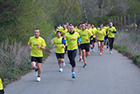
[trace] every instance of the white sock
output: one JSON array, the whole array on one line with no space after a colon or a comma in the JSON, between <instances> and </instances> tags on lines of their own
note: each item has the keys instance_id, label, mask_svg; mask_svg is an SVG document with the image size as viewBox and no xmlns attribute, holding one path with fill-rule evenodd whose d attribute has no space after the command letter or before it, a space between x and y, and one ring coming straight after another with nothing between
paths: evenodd
<instances>
[{"instance_id":1,"label":"white sock","mask_svg":"<svg viewBox=\"0 0 140 94\"><path fill-rule=\"evenodd\" d=\"M82 56L79 57L82 58Z\"/></svg>"}]
</instances>

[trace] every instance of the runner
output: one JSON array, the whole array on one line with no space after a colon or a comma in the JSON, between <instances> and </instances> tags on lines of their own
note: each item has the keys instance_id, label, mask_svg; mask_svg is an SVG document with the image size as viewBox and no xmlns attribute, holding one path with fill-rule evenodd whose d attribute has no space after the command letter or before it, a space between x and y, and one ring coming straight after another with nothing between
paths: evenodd
<instances>
[{"instance_id":1,"label":"runner","mask_svg":"<svg viewBox=\"0 0 140 94\"><path fill-rule=\"evenodd\" d=\"M60 23L58 27L57 26L58 31L61 31L62 33L63 28Z\"/></svg>"},{"instance_id":2,"label":"runner","mask_svg":"<svg viewBox=\"0 0 140 94\"><path fill-rule=\"evenodd\" d=\"M79 61L83 60L82 59L82 55L81 44L78 44L79 56ZM82 30L82 26L81 28L80 23L77 27L76 32L78 33ZM79 37L80 42L81 41L81 37Z\"/></svg>"},{"instance_id":3,"label":"runner","mask_svg":"<svg viewBox=\"0 0 140 94\"><path fill-rule=\"evenodd\" d=\"M109 26L108 30L109 34L108 33L109 41L109 45L110 49L109 50L110 54L114 53L112 52L114 40L116 31L116 28L114 27L112 22L109 22Z\"/></svg>"},{"instance_id":4,"label":"runner","mask_svg":"<svg viewBox=\"0 0 140 94\"><path fill-rule=\"evenodd\" d=\"M69 24L67 21L66 25L68 26Z\"/></svg>"},{"instance_id":5,"label":"runner","mask_svg":"<svg viewBox=\"0 0 140 94\"><path fill-rule=\"evenodd\" d=\"M100 52L99 54L102 55L104 43L103 41L105 36L106 36L105 29L103 29L103 25L101 23L100 28L97 32L97 38L98 44L98 48Z\"/></svg>"},{"instance_id":6,"label":"runner","mask_svg":"<svg viewBox=\"0 0 140 94\"><path fill-rule=\"evenodd\" d=\"M91 31L93 35L93 38L91 38L90 45L91 51L95 52L95 49L94 49L96 41L96 35L97 31L96 27L92 24L92 27Z\"/></svg>"},{"instance_id":7,"label":"runner","mask_svg":"<svg viewBox=\"0 0 140 94\"><path fill-rule=\"evenodd\" d=\"M59 67L60 67L59 72L62 72L63 70L63 68L61 68L65 66L64 57L64 52L65 48L64 50L65 46L66 45L62 44L62 40L61 33L60 31L57 31L57 36L58 37L54 38L53 43L53 47L55 48L56 58L57 58Z\"/></svg>"},{"instance_id":8,"label":"runner","mask_svg":"<svg viewBox=\"0 0 140 94\"><path fill-rule=\"evenodd\" d=\"M2 80L0 77L0 94L4 94L4 90Z\"/></svg>"},{"instance_id":9,"label":"runner","mask_svg":"<svg viewBox=\"0 0 140 94\"><path fill-rule=\"evenodd\" d=\"M66 38L67 43L68 57L70 61L70 63L72 67L72 78L73 78L77 77L75 76L76 64L75 59L77 52L78 47L77 40L79 44L79 39L80 35L76 32L74 30L74 26L71 26L70 28L70 32L66 34L65 40ZM63 37L63 43L65 41Z\"/></svg>"},{"instance_id":10,"label":"runner","mask_svg":"<svg viewBox=\"0 0 140 94\"><path fill-rule=\"evenodd\" d=\"M37 76L37 81L41 81L40 74L41 76L42 67L41 69L42 64L43 54L42 50L45 50L46 48L46 44L43 38L41 37L40 36L40 30L39 29L35 29L34 34L36 36L31 37L29 40L28 44L31 51L30 53L31 57L31 63L32 67L35 71L34 72L34 76ZM36 67L36 62L38 62L37 66ZM38 77L37 74L37 70L38 72Z\"/></svg>"},{"instance_id":11,"label":"runner","mask_svg":"<svg viewBox=\"0 0 140 94\"><path fill-rule=\"evenodd\" d=\"M80 34L81 38L81 44L82 56L84 63L83 69L84 68L86 68L87 67L86 56L89 56L89 48L90 38L93 37L91 32L90 31L86 29L86 25L84 24L82 24L82 29L79 34Z\"/></svg>"},{"instance_id":12,"label":"runner","mask_svg":"<svg viewBox=\"0 0 140 94\"><path fill-rule=\"evenodd\" d=\"M65 29L61 30L62 37L63 36L68 32L67 25L63 25L63 28Z\"/></svg>"},{"instance_id":13,"label":"runner","mask_svg":"<svg viewBox=\"0 0 140 94\"><path fill-rule=\"evenodd\" d=\"M56 34L57 30L57 26L54 26L54 30L55 29L52 33L52 37L54 37L54 38L58 36Z\"/></svg>"},{"instance_id":14,"label":"runner","mask_svg":"<svg viewBox=\"0 0 140 94\"><path fill-rule=\"evenodd\" d=\"M103 30L104 28L106 33L104 45L107 45L107 49L108 47L109 42L108 37L108 31L107 30L109 26L108 27L108 23L106 23L106 26L104 26Z\"/></svg>"}]
</instances>

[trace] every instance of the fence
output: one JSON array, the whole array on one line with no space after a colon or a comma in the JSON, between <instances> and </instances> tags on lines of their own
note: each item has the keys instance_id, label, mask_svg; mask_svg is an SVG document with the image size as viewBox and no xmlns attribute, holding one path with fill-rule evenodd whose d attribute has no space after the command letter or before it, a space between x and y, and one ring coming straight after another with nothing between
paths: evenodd
<instances>
[{"instance_id":1,"label":"fence","mask_svg":"<svg viewBox=\"0 0 140 94\"><path fill-rule=\"evenodd\" d=\"M116 27L117 31L123 31L132 32L132 31L140 34L140 14L138 15L135 14L131 15L120 17L110 19L108 20L113 22L115 27Z\"/></svg>"}]
</instances>

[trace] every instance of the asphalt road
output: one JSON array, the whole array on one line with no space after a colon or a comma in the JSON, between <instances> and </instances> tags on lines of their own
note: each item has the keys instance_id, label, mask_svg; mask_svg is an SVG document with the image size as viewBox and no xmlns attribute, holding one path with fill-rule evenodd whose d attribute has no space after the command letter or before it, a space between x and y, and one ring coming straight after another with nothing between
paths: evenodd
<instances>
[{"instance_id":1,"label":"asphalt road","mask_svg":"<svg viewBox=\"0 0 140 94\"><path fill-rule=\"evenodd\" d=\"M62 68L65 70L61 73L57 71L59 71L59 69L55 55L54 49L51 50L51 53L42 66L43 71L42 72L41 76L42 80L41 82L36 82L36 77L33 76L33 71L32 71L24 76L18 81L16 81L8 85L5 89L5 94L140 94L140 70L137 66L133 64L131 60L130 60L126 57L118 53L117 51L113 50L113 54L109 54L109 53L108 49L104 48L104 52L102 56L101 56L96 52L92 52L90 56L88 57L87 61L88 65L86 69L82 69L83 63L84 62L79 62L78 59L79 57L77 52L77 56L76 59L77 65L76 74L76 78L74 79L71 78L71 67L68 61L67 55L65 55L65 57L66 67ZM96 50L97 52L97 48L96 46Z\"/></svg>"}]
</instances>

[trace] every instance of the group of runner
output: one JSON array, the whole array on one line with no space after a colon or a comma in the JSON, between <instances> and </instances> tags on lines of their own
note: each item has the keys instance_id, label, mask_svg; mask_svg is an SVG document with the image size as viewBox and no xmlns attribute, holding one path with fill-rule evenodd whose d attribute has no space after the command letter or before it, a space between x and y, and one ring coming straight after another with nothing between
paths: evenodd
<instances>
[{"instance_id":1,"label":"group of runner","mask_svg":"<svg viewBox=\"0 0 140 94\"><path fill-rule=\"evenodd\" d=\"M72 67L72 78L73 78L77 77L75 75L76 64L75 59L77 52L78 48L79 50L79 61L83 60L84 63L83 68L86 68L87 66L87 62L86 60L89 55L91 51L95 52L95 49L94 49L96 41L98 44L98 51L101 56L104 50L103 49L104 44L105 45L107 45L107 49L109 46L109 52L110 54L114 53L112 51L114 40L115 35L116 31L115 27L114 27L112 22L108 22L110 23L106 23L106 24L104 27L102 23L97 29L93 24L81 23L74 27L72 24L67 23L63 25L63 28L59 23L59 26L55 26L55 30L53 31L52 35L54 38L53 42L53 46L55 49L55 51L58 62L60 68L59 71L61 72L64 70L61 68L65 66L64 58L64 54L67 53L68 55L69 60Z\"/></svg>"},{"instance_id":2,"label":"group of runner","mask_svg":"<svg viewBox=\"0 0 140 94\"><path fill-rule=\"evenodd\" d=\"M94 47L96 42L98 43L98 51L101 56L103 52L103 48L104 44L107 44L107 49L109 46L109 51L111 55L112 53L112 51L114 39L116 31L115 27L114 27L112 22L110 22L103 27L103 24L102 24L97 28L92 24L85 23L81 23L74 27L70 22L70 24L68 23L64 24L62 28L61 24L58 25L60 26L55 26L54 29L55 29L52 34L53 38L54 36L53 42L53 46L55 49L56 59L57 57L59 68L60 66L59 72L61 72L63 71L63 67L65 67L64 55L67 54L71 65L72 78L73 78L77 77L75 75L76 65L75 58L77 54L77 50L79 49L79 61L83 60L84 63L83 68L86 68L87 66L87 62L86 60L90 53L90 51L95 51ZM45 50L46 46L45 40L41 37L40 36L40 31L39 29L35 29L34 32L34 36L30 37L28 44L30 49L31 61L32 68L34 69L34 76L38 77L37 78L37 81L41 81L40 74L41 76L42 67L41 69L42 64L43 54L42 50Z\"/></svg>"}]
</instances>

